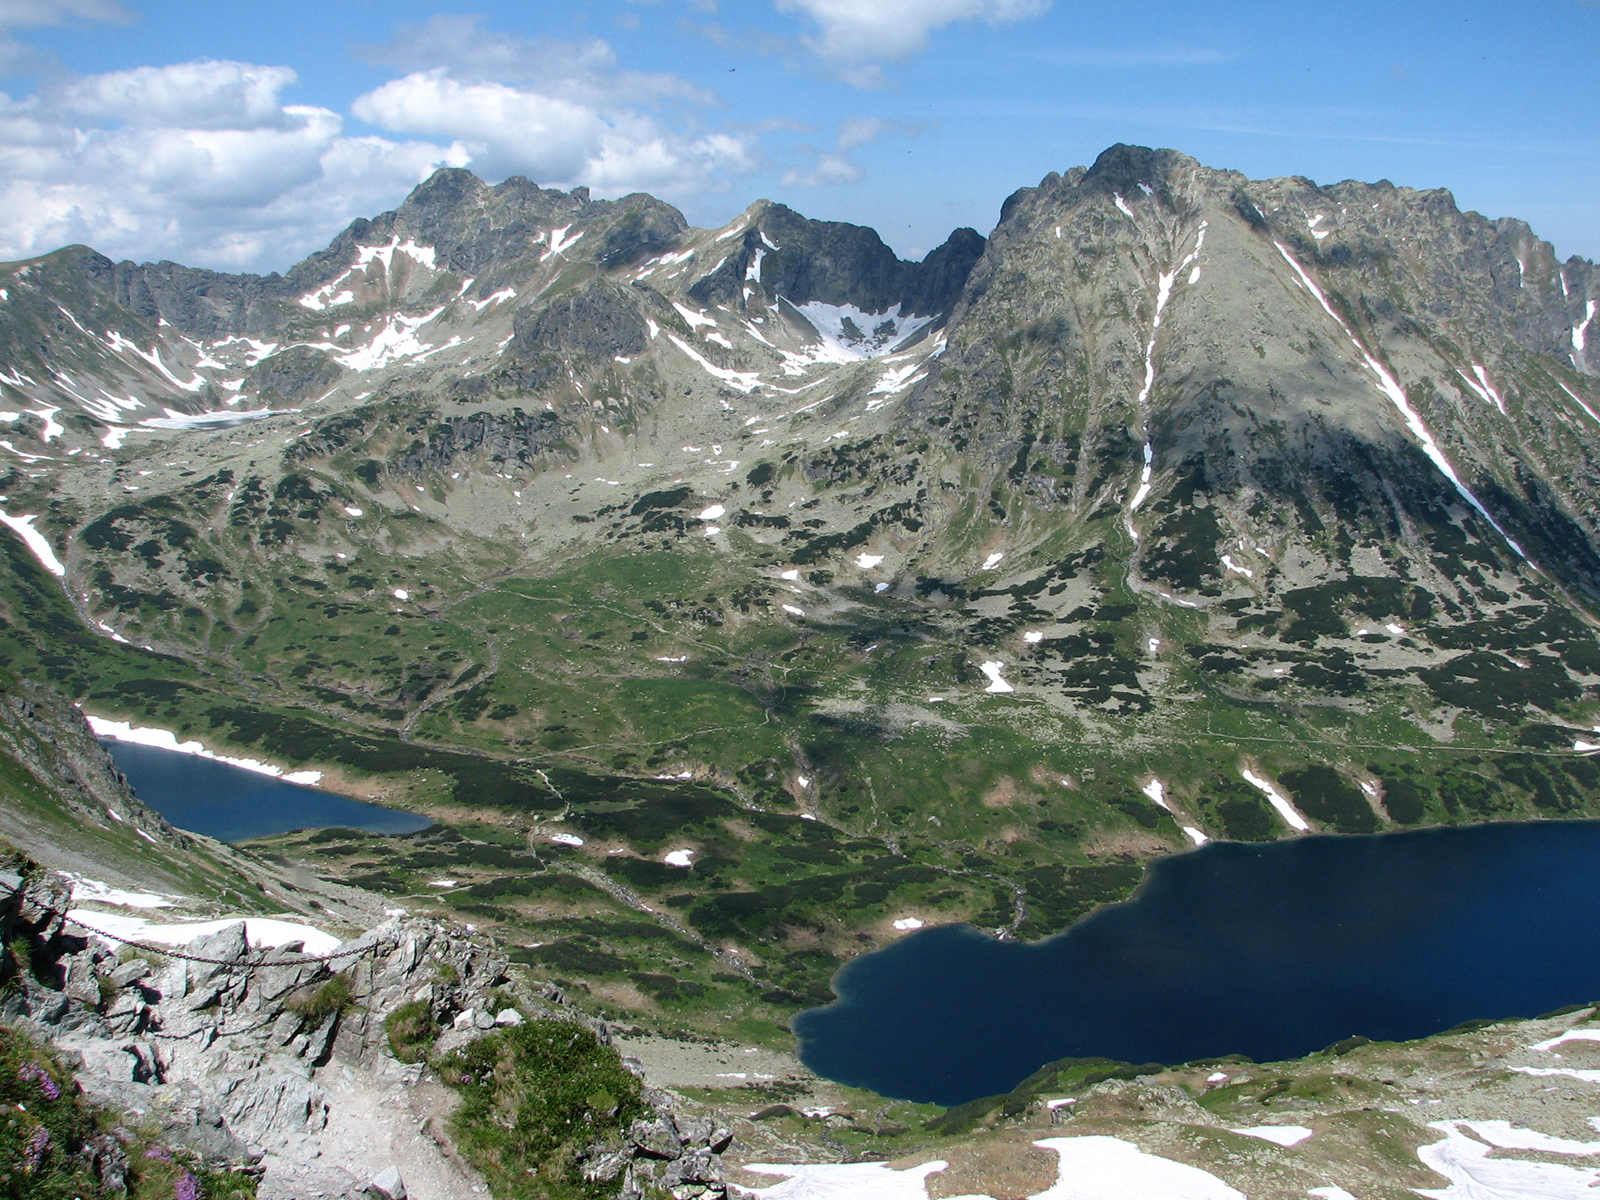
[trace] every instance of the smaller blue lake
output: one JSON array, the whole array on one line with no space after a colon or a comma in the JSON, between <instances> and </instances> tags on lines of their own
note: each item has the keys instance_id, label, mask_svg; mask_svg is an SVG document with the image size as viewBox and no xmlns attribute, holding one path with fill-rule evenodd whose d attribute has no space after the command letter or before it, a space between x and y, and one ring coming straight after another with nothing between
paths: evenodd
<instances>
[{"instance_id":1,"label":"smaller blue lake","mask_svg":"<svg viewBox=\"0 0 1600 1200\"><path fill-rule=\"evenodd\" d=\"M967 925L929 929L847 964L834 979L837 1002L794 1018L803 1063L823 1077L897 1098L951 1105L1008 1091L1048 1061L1088 1056L1173 1064L1234 1053L1265 1062L1302 1056L1351 1035L1397 1041L1436 1034L1466 1020L1525 1017L1600 998L1600 821L1484 825L1363 837L1304 837L1265 845L1217 844L1154 863L1141 892L1036 945L997 941Z\"/></svg>"},{"instance_id":2,"label":"smaller blue lake","mask_svg":"<svg viewBox=\"0 0 1600 1200\"><path fill-rule=\"evenodd\" d=\"M101 741L141 801L179 828L230 842L275 835L298 829L341 827L388 835L413 833L432 824L428 818L282 780L209 759L154 747L106 739Z\"/></svg>"}]
</instances>

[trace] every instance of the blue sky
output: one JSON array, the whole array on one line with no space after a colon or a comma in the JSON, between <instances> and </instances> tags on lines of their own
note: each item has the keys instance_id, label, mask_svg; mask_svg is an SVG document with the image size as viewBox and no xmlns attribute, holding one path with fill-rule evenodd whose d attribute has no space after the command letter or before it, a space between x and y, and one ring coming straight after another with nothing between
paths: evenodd
<instances>
[{"instance_id":1,"label":"blue sky","mask_svg":"<svg viewBox=\"0 0 1600 1200\"><path fill-rule=\"evenodd\" d=\"M466 165L493 181L518 172L549 186L590 185L599 196L646 189L677 203L696 224L717 225L761 195L810 215L873 225L903 255L918 257L963 223L988 233L1007 194L1094 156L1116 140L1172 147L1255 178L1296 173L1324 183L1351 178L1452 189L1462 207L1525 218L1564 255L1600 256L1600 87L1595 84L1600 5L1579 0L1528 0L1522 4L1232 3L1139 0L1113 5L1050 0L656 0L441 4L344 0L246 5L170 0L0 0L0 258L18 258L80 240L116 257L161 258L231 269L281 269L323 243L352 218L391 207L437 164Z\"/></svg>"}]
</instances>

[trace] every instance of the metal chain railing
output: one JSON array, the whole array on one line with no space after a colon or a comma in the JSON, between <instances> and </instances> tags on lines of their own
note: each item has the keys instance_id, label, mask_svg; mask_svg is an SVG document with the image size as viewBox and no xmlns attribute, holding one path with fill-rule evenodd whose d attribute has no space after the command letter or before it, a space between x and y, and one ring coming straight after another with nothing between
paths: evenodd
<instances>
[{"instance_id":1,"label":"metal chain railing","mask_svg":"<svg viewBox=\"0 0 1600 1200\"><path fill-rule=\"evenodd\" d=\"M167 945L147 943L110 933L79 921L62 912L58 915L97 936L126 947L162 956L205 965L222 966L254 970L276 967L297 966L346 958L358 959L381 944L378 940L368 945L316 955L300 955L292 959L253 962L248 960L213 958L192 954ZM22 896L23 888L0 884L11 895ZM248 918L240 917L240 923L246 922ZM248 957L248 925L246 940Z\"/></svg>"}]
</instances>

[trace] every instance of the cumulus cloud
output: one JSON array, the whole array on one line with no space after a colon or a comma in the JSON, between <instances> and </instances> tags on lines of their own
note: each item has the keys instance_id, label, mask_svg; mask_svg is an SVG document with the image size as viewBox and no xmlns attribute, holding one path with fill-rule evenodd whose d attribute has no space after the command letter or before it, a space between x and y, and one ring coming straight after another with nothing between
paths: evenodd
<instances>
[{"instance_id":1,"label":"cumulus cloud","mask_svg":"<svg viewBox=\"0 0 1600 1200\"><path fill-rule=\"evenodd\" d=\"M356 117L388 132L449 139L464 150L469 167L491 179L522 173L543 184L567 187L582 184L608 195L644 189L676 198L724 188L731 178L757 168L759 154L751 133L702 130L696 112L714 98L675 76L619 70L611 47L599 39L571 42L499 34L483 29L477 17L437 16L418 25L401 25L386 45L362 48L363 57L409 71L356 99L351 110Z\"/></svg>"},{"instance_id":2,"label":"cumulus cloud","mask_svg":"<svg viewBox=\"0 0 1600 1200\"><path fill-rule=\"evenodd\" d=\"M291 69L230 62L196 62L89 76L17 101L0 95L0 255L15 260L81 241L115 257L166 258L225 269L284 267L323 243L353 216L392 204L437 166L461 162L462 151L425 142L346 136L342 116L325 108L284 104L280 93L297 79Z\"/></svg>"},{"instance_id":3,"label":"cumulus cloud","mask_svg":"<svg viewBox=\"0 0 1600 1200\"><path fill-rule=\"evenodd\" d=\"M723 185L728 176L755 168L755 149L748 136L728 133L684 134L645 113L624 109L604 110L525 88L496 83L462 83L440 68L395 79L358 98L351 110L360 119L394 132L450 138L464 149L471 168L490 178L522 173L546 185L569 186L582 183L606 194L645 189L672 195L691 194Z\"/></svg>"},{"instance_id":4,"label":"cumulus cloud","mask_svg":"<svg viewBox=\"0 0 1600 1200\"><path fill-rule=\"evenodd\" d=\"M66 80L54 77L20 100L0 93L0 259L25 258L80 241L114 257L167 258L222 269L282 269L323 245L351 219L389 208L438 166L467 166L493 181L518 172L549 186L587 185L604 196L642 189L680 198L719 188L759 165L757 133L702 128L697 116L712 98L673 76L623 71L605 42L502 37L483 30L475 18L439 18L401 28L387 45L365 48L365 56L407 72L356 99L351 114L373 128L364 135L349 130L346 116L327 108L286 102L298 76L289 67L211 60L117 71ZM123 12L110 0L0 0L0 39L10 26L114 17Z\"/></svg>"},{"instance_id":5,"label":"cumulus cloud","mask_svg":"<svg viewBox=\"0 0 1600 1200\"><path fill-rule=\"evenodd\" d=\"M182 127L190 129L250 130L268 127L285 128L295 123L280 101L281 90L297 81L296 73L287 67L267 67L228 61L199 61L161 68L144 67L87 77L67 86L61 94L62 107L80 116L105 120L116 120L149 127Z\"/></svg>"},{"instance_id":6,"label":"cumulus cloud","mask_svg":"<svg viewBox=\"0 0 1600 1200\"><path fill-rule=\"evenodd\" d=\"M1048 9L1052 0L776 0L779 10L803 13L817 23L818 33L804 40L812 51L832 64L847 80L862 85L874 84L880 78L881 62L903 60L925 50L933 32L956 22L971 21L1005 24L1037 17Z\"/></svg>"}]
</instances>

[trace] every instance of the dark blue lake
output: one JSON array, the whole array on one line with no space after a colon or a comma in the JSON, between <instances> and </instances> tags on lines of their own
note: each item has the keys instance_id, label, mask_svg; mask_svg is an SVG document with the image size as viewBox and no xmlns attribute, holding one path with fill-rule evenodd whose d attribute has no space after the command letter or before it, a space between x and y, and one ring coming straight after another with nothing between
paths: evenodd
<instances>
[{"instance_id":1,"label":"dark blue lake","mask_svg":"<svg viewBox=\"0 0 1600 1200\"><path fill-rule=\"evenodd\" d=\"M1265 1062L1304 1055L1353 1034L1392 1041L1431 1035L1469 1019L1525 1017L1600 998L1600 821L1489 825L1361 837L1308 837L1262 845L1216 844L1154 863L1139 894L1037 944L1001 943L966 925L925 930L847 964L834 979L837 1002L794 1018L803 1063L822 1076L892 1097L950 1105L1009 1090L1048 1061L1086 1056L1173 1064L1235 1052Z\"/></svg>"},{"instance_id":2,"label":"dark blue lake","mask_svg":"<svg viewBox=\"0 0 1600 1200\"><path fill-rule=\"evenodd\" d=\"M201 757L148 746L106 739L101 741L132 786L139 799L178 828L232 842L278 834L297 829L341 827L388 835L410 833L427 827L433 822L416 814L355 800L332 792L284 782L273 777Z\"/></svg>"}]
</instances>

